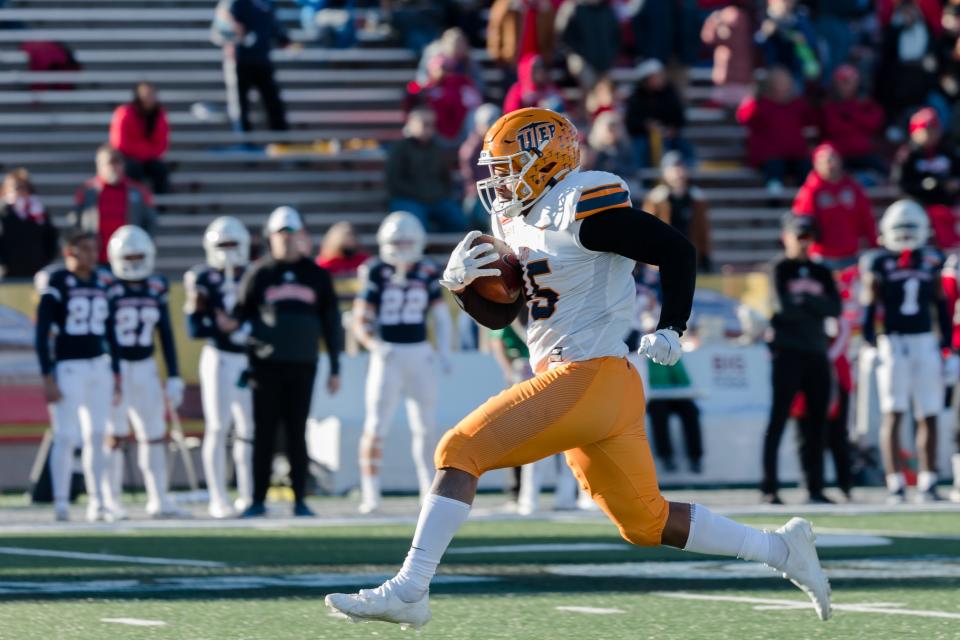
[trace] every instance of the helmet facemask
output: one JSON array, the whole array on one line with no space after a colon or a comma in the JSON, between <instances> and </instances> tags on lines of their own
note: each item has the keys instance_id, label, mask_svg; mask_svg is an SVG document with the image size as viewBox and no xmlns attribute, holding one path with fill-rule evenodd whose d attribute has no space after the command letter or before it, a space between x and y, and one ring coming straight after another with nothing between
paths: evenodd
<instances>
[{"instance_id":1,"label":"helmet facemask","mask_svg":"<svg viewBox=\"0 0 960 640\"><path fill-rule=\"evenodd\" d=\"M545 193L546 188L536 198L534 188L526 181L526 176L533 167L540 154L540 148L533 152L522 150L507 156L492 156L488 150L482 151L477 165L489 167L491 177L476 182L478 197L488 214L512 217L519 215ZM498 189L507 189L512 195L511 199L505 200L497 193ZM540 146L544 147L550 140L544 140ZM519 170L514 170L517 165L521 166Z\"/></svg>"},{"instance_id":2,"label":"helmet facemask","mask_svg":"<svg viewBox=\"0 0 960 640\"><path fill-rule=\"evenodd\" d=\"M924 245L927 239L927 235L919 225L909 221L904 221L888 228L884 232L883 236L884 246L890 250L898 252L914 250Z\"/></svg>"},{"instance_id":3,"label":"helmet facemask","mask_svg":"<svg viewBox=\"0 0 960 640\"><path fill-rule=\"evenodd\" d=\"M149 254L139 253L130 253L121 255L111 263L111 268L115 275L123 280L136 282L147 279L153 272L153 256Z\"/></svg>"}]
</instances>

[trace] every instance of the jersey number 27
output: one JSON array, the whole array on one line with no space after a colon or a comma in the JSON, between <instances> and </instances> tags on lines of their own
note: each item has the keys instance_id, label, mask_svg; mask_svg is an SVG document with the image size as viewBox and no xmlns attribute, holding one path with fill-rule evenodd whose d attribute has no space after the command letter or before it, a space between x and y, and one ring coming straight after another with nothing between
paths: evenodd
<instances>
[{"instance_id":1,"label":"jersey number 27","mask_svg":"<svg viewBox=\"0 0 960 640\"><path fill-rule=\"evenodd\" d=\"M160 318L160 311L154 307L145 307L141 308L131 307L122 307L115 313L115 324L117 344L123 347L132 347L136 346L147 347L152 346L153 332L155 327Z\"/></svg>"}]
</instances>

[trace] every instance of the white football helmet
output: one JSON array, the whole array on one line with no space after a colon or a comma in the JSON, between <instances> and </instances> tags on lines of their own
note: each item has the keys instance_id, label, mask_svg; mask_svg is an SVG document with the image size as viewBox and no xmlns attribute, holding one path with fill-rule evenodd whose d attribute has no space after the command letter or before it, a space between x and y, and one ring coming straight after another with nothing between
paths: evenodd
<instances>
[{"instance_id":1,"label":"white football helmet","mask_svg":"<svg viewBox=\"0 0 960 640\"><path fill-rule=\"evenodd\" d=\"M930 233L930 225L928 216L922 206L911 200L899 200L890 205L886 210L880 222L880 244L891 251L898 252L913 250L923 246L927 243Z\"/></svg>"},{"instance_id":2,"label":"white football helmet","mask_svg":"<svg viewBox=\"0 0 960 640\"><path fill-rule=\"evenodd\" d=\"M205 230L203 242L207 262L210 267L220 270L245 266L249 262L250 244L250 234L244 225L234 217L228 216L222 216L215 219Z\"/></svg>"},{"instance_id":3,"label":"white football helmet","mask_svg":"<svg viewBox=\"0 0 960 640\"><path fill-rule=\"evenodd\" d=\"M156 253L155 244L145 230L133 225L124 225L117 229L110 237L107 248L108 260L113 274L120 279L130 281L138 281L146 279L153 273Z\"/></svg>"},{"instance_id":4,"label":"white football helmet","mask_svg":"<svg viewBox=\"0 0 960 640\"><path fill-rule=\"evenodd\" d=\"M411 213L404 211L396 211L389 214L380 225L377 234L377 240L381 259L388 264L397 265L412 265L421 259L426 243L426 233L419 219Z\"/></svg>"}]
</instances>

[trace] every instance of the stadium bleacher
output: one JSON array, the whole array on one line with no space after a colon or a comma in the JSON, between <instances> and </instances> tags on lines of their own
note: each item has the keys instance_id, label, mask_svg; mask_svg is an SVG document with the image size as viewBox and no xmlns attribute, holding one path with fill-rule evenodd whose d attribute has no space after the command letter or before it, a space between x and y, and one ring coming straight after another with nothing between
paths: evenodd
<instances>
[{"instance_id":1,"label":"stadium bleacher","mask_svg":"<svg viewBox=\"0 0 960 640\"><path fill-rule=\"evenodd\" d=\"M61 225L78 184L93 173L93 149L106 139L112 109L129 99L131 87L138 79L154 82L169 113L172 132L168 161L172 170L173 193L156 198L163 210L159 232L159 269L174 276L201 258L199 232L215 215L234 214L256 227L276 204L299 206L313 233L320 236L331 223L349 218L368 242L387 207L382 175L385 145L399 136L403 115L399 108L405 84L414 77L417 59L410 51L389 46L379 32L364 33L357 49L327 50L305 42L302 50L274 52L292 131L279 133L262 131L263 115L255 109L255 131L245 135L232 132L226 119L220 50L208 42L212 5L206 0L161 0L148 4L126 0L18 0L0 11L0 22L21 22L29 28L0 31L0 166L5 170L21 165L29 167L43 199ZM778 249L777 219L789 201L771 202L757 175L742 164L744 132L724 110L708 106L709 70L694 67L686 94L690 102L688 138L695 144L700 165L693 175L710 200L715 264L747 268L769 259ZM84 70L79 72L30 72L19 43L32 40L57 40L70 46ZM296 4L281 1L279 15L295 40L302 40ZM634 69L623 68L612 74L621 94L629 91ZM431 236L430 248L440 254L456 239L443 234ZM890 188L875 188L869 191L877 207L888 203L894 194ZM73 90L39 91L30 88L41 83L69 83ZM496 85L498 70L488 63L484 71L489 86ZM486 52L476 51L477 58L486 63ZM655 178L655 170L647 170L644 177ZM377 141L379 149L364 141Z\"/></svg>"}]
</instances>

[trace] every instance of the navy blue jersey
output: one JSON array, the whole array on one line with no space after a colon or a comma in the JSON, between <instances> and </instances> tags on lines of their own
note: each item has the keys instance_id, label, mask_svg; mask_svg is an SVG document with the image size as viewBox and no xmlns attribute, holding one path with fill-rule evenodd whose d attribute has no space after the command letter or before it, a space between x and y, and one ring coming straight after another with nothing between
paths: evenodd
<instances>
[{"instance_id":1,"label":"navy blue jersey","mask_svg":"<svg viewBox=\"0 0 960 640\"><path fill-rule=\"evenodd\" d=\"M384 342L399 343L414 343L427 341L427 313L431 305L441 297L441 287L438 280L439 270L435 263L427 259L422 259L413 265L402 280L395 277L396 268L378 258L373 258L362 265L358 273L361 283L360 298L377 308L376 316L379 336Z\"/></svg>"},{"instance_id":2,"label":"navy blue jersey","mask_svg":"<svg viewBox=\"0 0 960 640\"><path fill-rule=\"evenodd\" d=\"M236 304L240 281L245 271L244 267L235 267L232 280L222 271L206 265L197 265L184 274L184 284L187 304L185 308L189 334L195 338L207 338L217 349L237 353L246 352L246 332L238 331L228 334L221 331L216 325L216 311L221 310L230 316Z\"/></svg>"},{"instance_id":3,"label":"navy blue jersey","mask_svg":"<svg viewBox=\"0 0 960 640\"><path fill-rule=\"evenodd\" d=\"M120 360L139 361L152 357L155 350L155 336L159 333L168 375L174 377L178 375L175 349L168 308L169 286L166 278L160 275L153 275L142 281L133 282L115 279L107 287L107 298L113 325L112 338L116 355Z\"/></svg>"},{"instance_id":4,"label":"navy blue jersey","mask_svg":"<svg viewBox=\"0 0 960 640\"><path fill-rule=\"evenodd\" d=\"M884 332L890 334L915 334L933 331L933 321L931 309L937 302L940 274L945 257L935 248L925 247L902 256L885 249L879 249L865 254L861 260L861 270L874 277L877 287L877 303L882 310Z\"/></svg>"},{"instance_id":5,"label":"navy blue jersey","mask_svg":"<svg viewBox=\"0 0 960 640\"><path fill-rule=\"evenodd\" d=\"M56 361L93 358L108 353L107 334L110 319L104 274L96 272L86 279L81 279L65 269L60 268L49 271L42 271L35 276L35 281L40 297L38 308L35 343L43 375L50 374ZM51 334L55 336L53 343L53 354L50 350Z\"/></svg>"}]
</instances>

